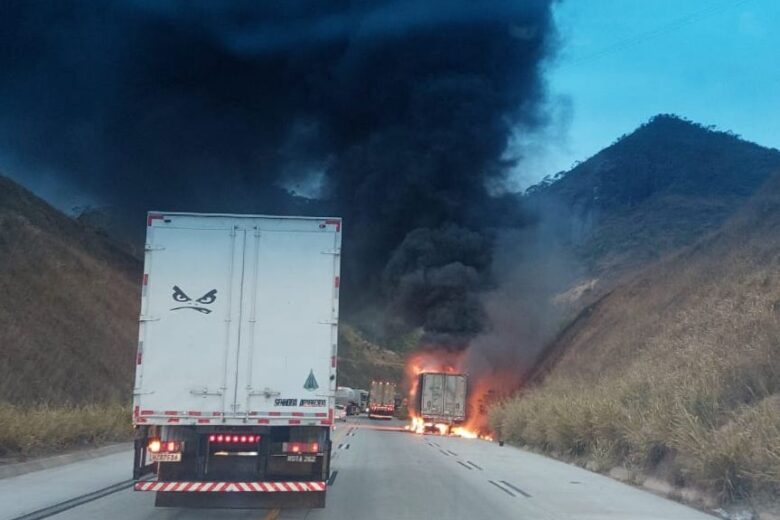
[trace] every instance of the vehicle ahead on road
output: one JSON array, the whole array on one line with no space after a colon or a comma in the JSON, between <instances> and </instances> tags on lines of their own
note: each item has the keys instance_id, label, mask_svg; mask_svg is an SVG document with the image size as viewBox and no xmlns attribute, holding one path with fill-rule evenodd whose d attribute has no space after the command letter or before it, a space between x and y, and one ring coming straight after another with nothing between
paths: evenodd
<instances>
[{"instance_id":1,"label":"vehicle ahead on road","mask_svg":"<svg viewBox=\"0 0 780 520\"><path fill-rule=\"evenodd\" d=\"M323 507L330 468L330 430L334 420L341 222L335 218L276 217L177 213L149 213L134 397L135 454L134 478L156 471L156 481L135 483L136 491L157 491L156 505L236 506L245 507L277 505Z\"/></svg>"},{"instance_id":2,"label":"vehicle ahead on road","mask_svg":"<svg viewBox=\"0 0 780 520\"><path fill-rule=\"evenodd\" d=\"M360 412L360 395L359 390L356 390L349 387L338 386L336 390L336 404L344 406L347 415L358 415Z\"/></svg>"},{"instance_id":3,"label":"vehicle ahead on road","mask_svg":"<svg viewBox=\"0 0 780 520\"><path fill-rule=\"evenodd\" d=\"M346 422L347 418L347 413L346 408L344 405L338 404L336 405L335 406L335 413L334 418L337 422L338 421Z\"/></svg>"},{"instance_id":4,"label":"vehicle ahead on road","mask_svg":"<svg viewBox=\"0 0 780 520\"><path fill-rule=\"evenodd\" d=\"M360 413L367 412L368 408L368 401L369 391L361 389L358 389L357 392L359 393L360 401L359 407L360 409Z\"/></svg>"},{"instance_id":5,"label":"vehicle ahead on road","mask_svg":"<svg viewBox=\"0 0 780 520\"><path fill-rule=\"evenodd\" d=\"M391 419L395 413L396 401L396 384L389 382L372 381L369 393L368 400L369 418L373 419L377 418L386 419Z\"/></svg>"},{"instance_id":6,"label":"vehicle ahead on road","mask_svg":"<svg viewBox=\"0 0 780 520\"><path fill-rule=\"evenodd\" d=\"M428 372L420 374L418 384L419 391L416 406L424 426L424 431L446 434L450 433L453 426L463 423L466 419L467 401L467 377L463 374L439 373Z\"/></svg>"}]
</instances>

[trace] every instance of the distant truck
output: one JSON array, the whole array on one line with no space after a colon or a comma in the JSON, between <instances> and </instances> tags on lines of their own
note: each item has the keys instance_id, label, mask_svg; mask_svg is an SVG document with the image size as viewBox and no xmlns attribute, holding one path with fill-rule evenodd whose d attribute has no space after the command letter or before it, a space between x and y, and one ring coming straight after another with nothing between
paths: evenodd
<instances>
[{"instance_id":1,"label":"distant truck","mask_svg":"<svg viewBox=\"0 0 780 520\"><path fill-rule=\"evenodd\" d=\"M132 418L135 430L134 490L156 492L157 506L234 507L323 507L330 470L331 436L335 405L341 220L336 218L280 217L157 212L148 214L139 337ZM153 480L140 480L150 472L156 476Z\"/></svg>"},{"instance_id":2,"label":"distant truck","mask_svg":"<svg viewBox=\"0 0 780 520\"><path fill-rule=\"evenodd\" d=\"M427 431L446 429L447 434L454 425L458 425L466 420L467 406L467 376L463 374L437 373L428 372L420 374L418 384L417 409Z\"/></svg>"},{"instance_id":3,"label":"distant truck","mask_svg":"<svg viewBox=\"0 0 780 520\"><path fill-rule=\"evenodd\" d=\"M347 415L358 415L360 412L360 391L349 387L338 386L336 392L336 404L344 406Z\"/></svg>"},{"instance_id":4,"label":"distant truck","mask_svg":"<svg viewBox=\"0 0 780 520\"><path fill-rule=\"evenodd\" d=\"M372 381L368 397L369 418L373 419L377 418L386 419L392 418L395 412L396 404L395 398L396 390L396 384L389 382Z\"/></svg>"},{"instance_id":5,"label":"distant truck","mask_svg":"<svg viewBox=\"0 0 780 520\"><path fill-rule=\"evenodd\" d=\"M368 401L369 391L367 390L360 389L356 391L359 393L360 401L360 407L361 413L363 412L367 412L368 406Z\"/></svg>"}]
</instances>

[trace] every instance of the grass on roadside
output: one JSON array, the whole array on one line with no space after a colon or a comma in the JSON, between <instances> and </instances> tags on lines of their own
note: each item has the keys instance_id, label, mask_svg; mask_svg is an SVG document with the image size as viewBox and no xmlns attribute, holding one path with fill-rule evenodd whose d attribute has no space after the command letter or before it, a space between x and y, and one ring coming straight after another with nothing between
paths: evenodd
<instances>
[{"instance_id":1,"label":"grass on roadside","mask_svg":"<svg viewBox=\"0 0 780 520\"><path fill-rule=\"evenodd\" d=\"M130 406L118 404L109 404L74 406L50 406L46 405L20 406L0 402L0 456L9 457L23 457L51 453L71 448L87 446L110 442L131 440L132 436Z\"/></svg>"},{"instance_id":2,"label":"grass on roadside","mask_svg":"<svg viewBox=\"0 0 780 520\"><path fill-rule=\"evenodd\" d=\"M593 461L603 470L619 464L643 472L666 471L665 477L675 483L703 486L717 493L725 501L759 492L778 493L780 488L780 343L773 337L765 336L737 349L721 344L657 347L640 354L622 370L603 373L594 379L555 372L541 385L505 402L491 411L491 425L505 440L573 459Z\"/></svg>"}]
</instances>

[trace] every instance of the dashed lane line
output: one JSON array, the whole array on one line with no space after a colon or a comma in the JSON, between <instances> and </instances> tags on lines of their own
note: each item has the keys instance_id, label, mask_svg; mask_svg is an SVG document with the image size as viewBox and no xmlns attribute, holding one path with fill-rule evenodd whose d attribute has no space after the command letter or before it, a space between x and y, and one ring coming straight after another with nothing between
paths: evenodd
<instances>
[{"instance_id":1,"label":"dashed lane line","mask_svg":"<svg viewBox=\"0 0 780 520\"><path fill-rule=\"evenodd\" d=\"M488 480L488 482L496 487L505 493L513 497L517 497L514 493L503 487L494 481L492 480Z\"/></svg>"},{"instance_id":2,"label":"dashed lane line","mask_svg":"<svg viewBox=\"0 0 780 520\"><path fill-rule=\"evenodd\" d=\"M502 480L501 483L502 483L508 487L519 493L527 498L531 498L531 495L521 489L506 481Z\"/></svg>"}]
</instances>

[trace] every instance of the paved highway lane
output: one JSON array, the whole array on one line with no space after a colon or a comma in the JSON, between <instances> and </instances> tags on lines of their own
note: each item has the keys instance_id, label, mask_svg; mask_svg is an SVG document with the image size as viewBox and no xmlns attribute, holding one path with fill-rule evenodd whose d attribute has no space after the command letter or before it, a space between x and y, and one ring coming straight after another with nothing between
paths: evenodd
<instances>
[{"instance_id":1,"label":"paved highway lane","mask_svg":"<svg viewBox=\"0 0 780 520\"><path fill-rule=\"evenodd\" d=\"M57 520L77 520L115 518L121 520L151 519L182 520L215 518L234 519L272 519L341 520L446 518L450 519L503 518L543 520L561 519L594 520L713 520L711 516L594 473L520 450L478 440L417 435L399 430L400 423L352 419L346 426L340 423L335 434L333 470L337 472L328 493L327 508L319 510L302 510L262 511L159 509L153 508L153 494L121 491L51 517ZM14 484L14 479L0 480L0 498L9 496L1 490ZM118 476L117 481L126 478L126 472ZM39 478L48 472L37 472Z\"/></svg>"}]
</instances>

